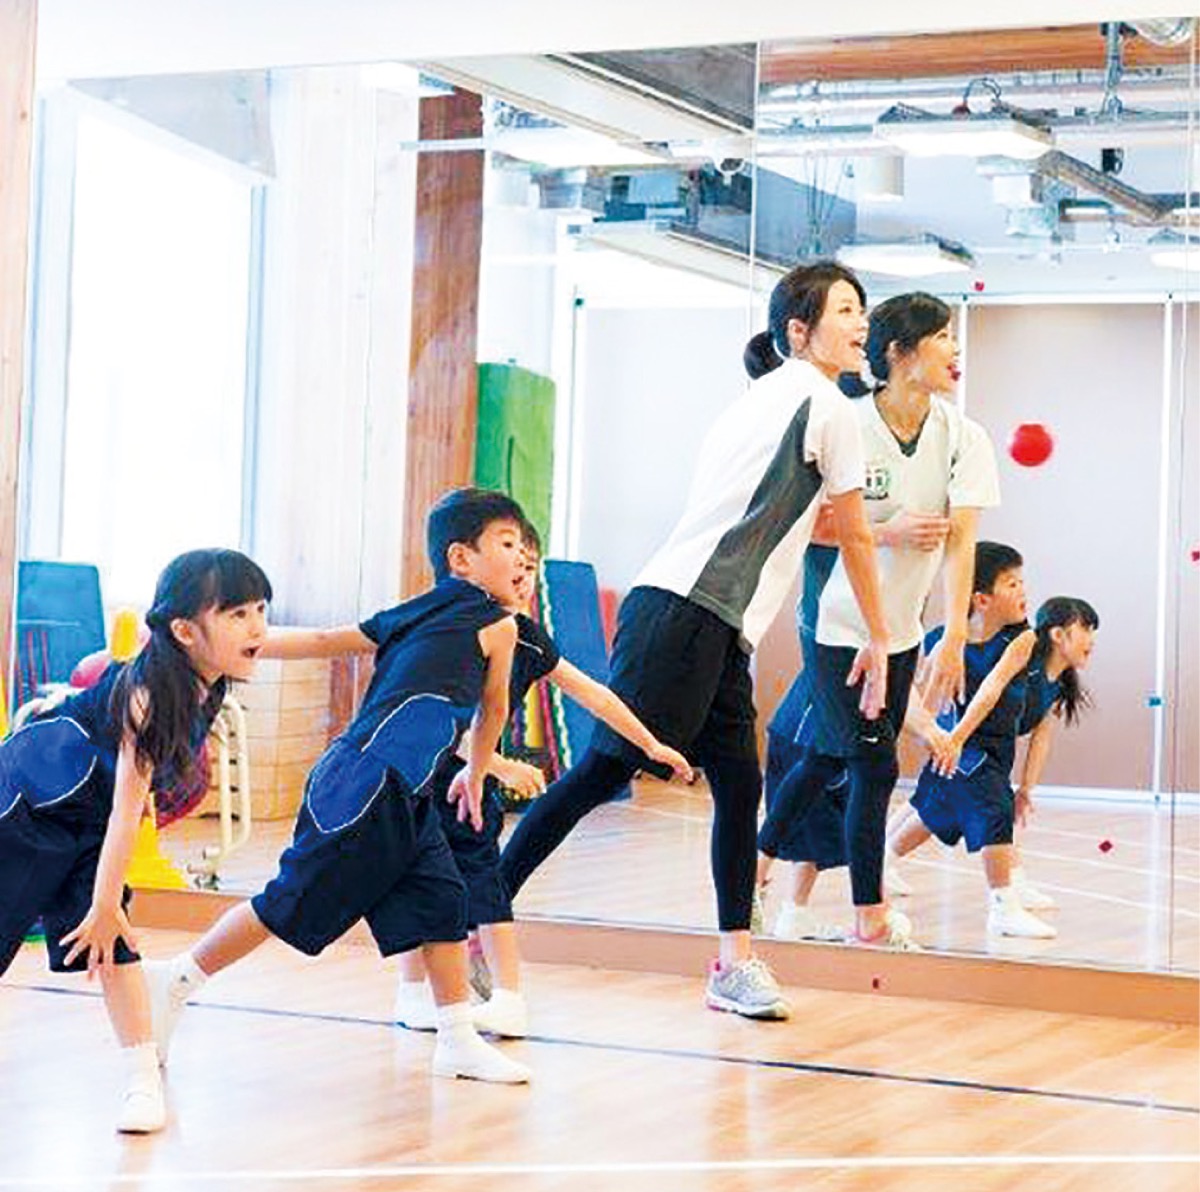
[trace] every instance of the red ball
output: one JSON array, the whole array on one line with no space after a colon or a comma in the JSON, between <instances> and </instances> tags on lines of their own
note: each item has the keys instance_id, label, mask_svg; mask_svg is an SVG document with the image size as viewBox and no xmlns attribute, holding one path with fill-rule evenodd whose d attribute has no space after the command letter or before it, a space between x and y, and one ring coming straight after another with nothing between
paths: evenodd
<instances>
[{"instance_id":1,"label":"red ball","mask_svg":"<svg viewBox=\"0 0 1200 1192\"><path fill-rule=\"evenodd\" d=\"M1017 464L1027 467L1033 467L1043 464L1051 455L1054 444L1054 440L1047 428L1039 423L1023 423L1016 427L1010 440L1009 453Z\"/></svg>"}]
</instances>

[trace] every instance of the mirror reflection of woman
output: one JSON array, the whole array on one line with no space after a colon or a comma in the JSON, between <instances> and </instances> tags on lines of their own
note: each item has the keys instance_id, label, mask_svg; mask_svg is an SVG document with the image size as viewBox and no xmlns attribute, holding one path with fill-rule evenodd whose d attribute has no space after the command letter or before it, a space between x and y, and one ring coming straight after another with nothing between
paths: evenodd
<instances>
[{"instance_id":1,"label":"mirror reflection of woman","mask_svg":"<svg viewBox=\"0 0 1200 1192\"><path fill-rule=\"evenodd\" d=\"M941 566L943 571L946 634L927 663L923 697L929 708L963 693L963 648L966 642L977 524L980 510L1000 502L994 450L983 427L963 416L950 399L958 380L958 350L947 305L929 294L915 293L890 298L871 313L866 355L879 388L856 404L867 464L866 505L879 542L880 574L890 643L886 711L878 720L865 720L849 682L851 662L868 637L840 558L820 595L812 685L814 743L772 807L760 833L760 886L793 830L844 768L850 777L845 831L858 940L900 948L914 948L908 918L890 908L883 897L882 876L888 803L898 775L896 748L923 637L921 614Z\"/></svg>"}]
</instances>

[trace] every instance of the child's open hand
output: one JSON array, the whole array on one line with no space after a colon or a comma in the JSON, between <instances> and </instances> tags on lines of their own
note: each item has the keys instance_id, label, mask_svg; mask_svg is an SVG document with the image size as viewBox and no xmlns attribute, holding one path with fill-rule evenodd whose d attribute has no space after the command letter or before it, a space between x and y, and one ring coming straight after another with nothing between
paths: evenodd
<instances>
[{"instance_id":1,"label":"child's open hand","mask_svg":"<svg viewBox=\"0 0 1200 1192\"><path fill-rule=\"evenodd\" d=\"M690 765L685 757L674 749L657 741L654 746L646 751L648 757L655 762L670 767L676 779L689 783L694 780L694 774Z\"/></svg>"},{"instance_id":2,"label":"child's open hand","mask_svg":"<svg viewBox=\"0 0 1200 1192\"><path fill-rule=\"evenodd\" d=\"M457 773L450 784L446 797L448 803L457 804L457 819L460 823L469 820L476 832L481 831L483 826L482 810L483 788L485 775L484 771L477 771L469 764Z\"/></svg>"},{"instance_id":3,"label":"child's open hand","mask_svg":"<svg viewBox=\"0 0 1200 1192\"><path fill-rule=\"evenodd\" d=\"M136 951L137 940L125 911L119 905L114 907L98 906L94 902L87 914L77 927L63 937L60 942L62 946L72 945L65 957L65 964L69 965L86 951L88 959L88 980L93 979L99 970L112 971L117 938L123 940L129 948Z\"/></svg>"},{"instance_id":4,"label":"child's open hand","mask_svg":"<svg viewBox=\"0 0 1200 1192\"><path fill-rule=\"evenodd\" d=\"M1024 787L1018 787L1014 793L1014 815L1017 826L1023 827L1027 826L1028 822L1034 811L1034 805L1031 791Z\"/></svg>"}]
</instances>

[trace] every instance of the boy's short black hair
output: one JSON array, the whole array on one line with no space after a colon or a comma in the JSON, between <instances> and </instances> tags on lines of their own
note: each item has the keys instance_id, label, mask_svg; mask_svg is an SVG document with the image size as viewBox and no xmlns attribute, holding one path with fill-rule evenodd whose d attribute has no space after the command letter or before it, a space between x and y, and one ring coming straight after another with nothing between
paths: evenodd
<instances>
[{"instance_id":1,"label":"boy's short black hair","mask_svg":"<svg viewBox=\"0 0 1200 1192\"><path fill-rule=\"evenodd\" d=\"M534 552L540 557L542 553L542 544L541 537L536 527L531 521L526 520L521 524L523 545Z\"/></svg>"},{"instance_id":2,"label":"boy's short black hair","mask_svg":"<svg viewBox=\"0 0 1200 1192\"><path fill-rule=\"evenodd\" d=\"M991 594L999 577L1003 573L1023 566L1023 558L1016 549L1008 545L986 540L981 540L976 543L972 592L976 594Z\"/></svg>"},{"instance_id":3,"label":"boy's short black hair","mask_svg":"<svg viewBox=\"0 0 1200 1192\"><path fill-rule=\"evenodd\" d=\"M510 521L523 528L527 520L518 503L502 492L480 488L464 487L444 493L431 508L427 516L426 531L428 556L436 581L449 577L448 550L453 543L461 543L474 547L489 524L499 521Z\"/></svg>"}]
</instances>

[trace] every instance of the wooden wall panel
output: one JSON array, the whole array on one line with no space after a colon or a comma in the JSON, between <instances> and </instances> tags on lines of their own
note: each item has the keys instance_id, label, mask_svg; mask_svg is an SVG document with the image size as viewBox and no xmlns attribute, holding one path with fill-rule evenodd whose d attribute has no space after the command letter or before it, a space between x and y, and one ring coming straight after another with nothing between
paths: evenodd
<instances>
[{"instance_id":1,"label":"wooden wall panel","mask_svg":"<svg viewBox=\"0 0 1200 1192\"><path fill-rule=\"evenodd\" d=\"M5 0L0 5L0 673L8 682L17 542L18 469L24 365L25 319L30 193L30 164L36 12L36 0Z\"/></svg>"},{"instance_id":2,"label":"wooden wall panel","mask_svg":"<svg viewBox=\"0 0 1200 1192\"><path fill-rule=\"evenodd\" d=\"M476 350L480 252L482 244L483 151L422 154L418 166L404 523L405 529L401 582L402 595L411 595L430 585L431 573L425 554L424 519L431 502L446 488L470 483L473 477L477 400ZM452 95L421 100L420 137L426 139L479 136L483 131L479 96L457 91Z\"/></svg>"},{"instance_id":3,"label":"wooden wall panel","mask_svg":"<svg viewBox=\"0 0 1200 1192\"><path fill-rule=\"evenodd\" d=\"M1008 73L1018 68L1024 71L1103 70L1105 59L1105 39L1098 25L1055 27L887 37L764 42L760 59L760 80L763 85L780 85L818 80L829 82L849 80L947 76L980 76L990 73ZM1188 46L1161 47L1139 37L1124 37L1121 58L1128 68L1186 64L1188 60Z\"/></svg>"}]
</instances>

